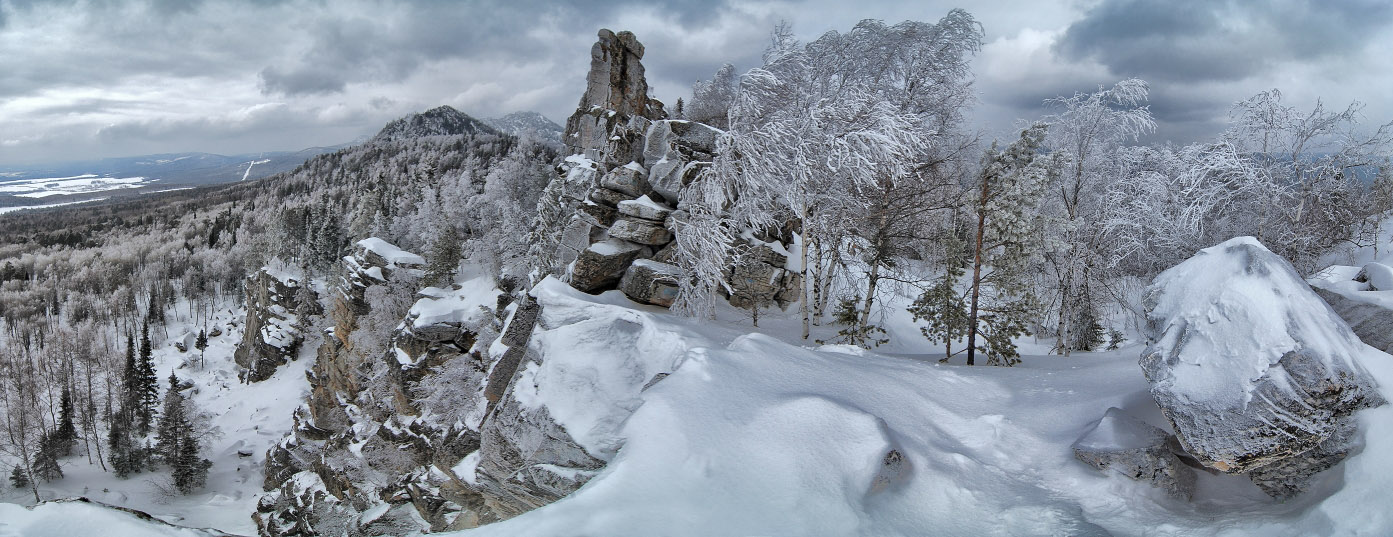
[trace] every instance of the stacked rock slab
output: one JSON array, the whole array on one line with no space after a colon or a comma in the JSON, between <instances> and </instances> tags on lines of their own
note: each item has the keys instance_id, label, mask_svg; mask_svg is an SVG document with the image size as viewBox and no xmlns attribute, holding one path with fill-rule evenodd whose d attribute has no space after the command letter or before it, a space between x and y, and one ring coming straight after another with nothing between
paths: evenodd
<instances>
[{"instance_id":1,"label":"stacked rock slab","mask_svg":"<svg viewBox=\"0 0 1393 537\"><path fill-rule=\"evenodd\" d=\"M579 154L606 165L622 164L639 159L632 138L641 136L649 120L666 118L663 103L649 96L642 63L644 47L631 32L622 31L617 34L607 29L601 29L591 51L591 62L586 89L575 112L567 121L562 140L572 154Z\"/></svg>"},{"instance_id":2,"label":"stacked rock slab","mask_svg":"<svg viewBox=\"0 0 1393 537\"><path fill-rule=\"evenodd\" d=\"M1196 477L1193 470L1184 465L1176 453L1181 448L1174 436L1115 407L1108 410L1102 419L1096 422L1072 446L1076 458L1101 470L1112 469L1132 479L1148 482L1167 491L1171 496L1181 499L1188 499L1192 496Z\"/></svg>"},{"instance_id":3,"label":"stacked rock slab","mask_svg":"<svg viewBox=\"0 0 1393 537\"><path fill-rule=\"evenodd\" d=\"M1355 410L1385 404L1374 382L1359 362L1364 346L1343 320L1310 289L1291 265L1250 237L1240 237L1210 248L1159 275L1145 295L1148 344L1139 361L1157 403L1172 426L1184 450L1205 466L1229 474L1245 474L1272 497L1285 498L1305 490L1314 474L1335 464L1348 453Z\"/></svg>"},{"instance_id":4,"label":"stacked rock slab","mask_svg":"<svg viewBox=\"0 0 1393 537\"><path fill-rule=\"evenodd\" d=\"M246 325L243 339L234 352L234 360L243 370L242 374L248 382L257 382L269 378L277 367L294 358L304 338L297 327L298 320L294 312L299 310L300 288L302 284L299 279L282 271L266 267L248 276L245 283Z\"/></svg>"}]
</instances>

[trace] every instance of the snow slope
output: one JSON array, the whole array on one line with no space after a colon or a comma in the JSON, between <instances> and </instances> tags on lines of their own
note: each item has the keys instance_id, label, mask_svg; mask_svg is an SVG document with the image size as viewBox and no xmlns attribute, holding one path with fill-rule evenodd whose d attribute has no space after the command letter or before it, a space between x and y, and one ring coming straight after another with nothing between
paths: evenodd
<instances>
[{"instance_id":1,"label":"snow slope","mask_svg":"<svg viewBox=\"0 0 1393 537\"><path fill-rule=\"evenodd\" d=\"M510 520L460 533L467 536L950 535L1393 535L1393 518L1384 507L1393 494L1393 466L1375 457L1393 451L1393 406L1364 411L1358 416L1367 434L1367 449L1319 478L1313 492L1279 505L1243 477L1201 474L1193 503L1182 503L1145 484L1098 471L1074 459L1069 446L1113 405L1166 429L1137 364L1138 347L1072 357L1030 356L1017 368L952 366L867 352L860 356L833 345L821 351L758 334L730 337L744 328L726 323L701 323L633 304L612 292L596 297L550 292L550 302L563 303L569 317L633 316L649 342L666 339L654 330L671 332L672 348L687 347L672 374L641 393L588 388L561 394L547 404L577 405L577 395L593 397L596 406L619 405L637 409L613 429L620 448L599 475L570 497ZM610 348L627 355L635 334L614 331L589 333L584 348ZM1370 348L1365 365L1384 386L1393 386L1393 359ZM569 416L579 425L611 422L594 416ZM566 412L552 412L570 430Z\"/></svg>"},{"instance_id":2,"label":"snow slope","mask_svg":"<svg viewBox=\"0 0 1393 537\"><path fill-rule=\"evenodd\" d=\"M227 535L223 532L177 527L156 521L145 520L134 514L98 504L79 501L59 501L45 503L33 508L25 508L18 505L0 503L0 537L64 537L87 536L116 537L209 537Z\"/></svg>"},{"instance_id":3,"label":"snow slope","mask_svg":"<svg viewBox=\"0 0 1393 537\"><path fill-rule=\"evenodd\" d=\"M202 323L194 323L187 302L182 302L169 312L168 337L165 330L152 329L153 355L163 395L171 369L196 386L191 395L198 408L209 415L210 433L203 440L203 456L213 461L205 488L188 496L164 492L173 488L167 469L139 473L121 480L81 455L62 460L64 479L38 486L43 500L84 497L106 504L140 510L166 522L191 527L205 527L242 535L256 535L256 527L250 517L261 494L265 451L292 428L292 410L303 403L309 387L304 373L312 363L317 342L306 342L299 359L279 368L271 378L255 384L239 384L232 352L242 338L241 325L245 316L241 309L222 308L206 326L222 328L222 335L209 338L205 369L198 366L198 350L181 353L172 345L188 334L197 334ZM0 487L0 501L32 506L34 497L26 490L16 490L7 486ZM101 535L87 532L59 533L53 535ZM0 503L0 508L12 510L16 506ZM0 537L6 537L4 529L0 526Z\"/></svg>"}]
</instances>

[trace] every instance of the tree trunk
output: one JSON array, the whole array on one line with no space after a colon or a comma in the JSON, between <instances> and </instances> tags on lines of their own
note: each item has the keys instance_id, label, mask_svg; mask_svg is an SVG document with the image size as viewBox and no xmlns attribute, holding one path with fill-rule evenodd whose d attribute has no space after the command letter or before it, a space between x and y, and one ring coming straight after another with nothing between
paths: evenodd
<instances>
[{"instance_id":1,"label":"tree trunk","mask_svg":"<svg viewBox=\"0 0 1393 537\"><path fill-rule=\"evenodd\" d=\"M978 219L974 252L973 272L971 288L971 299L969 320L966 363L970 366L975 364L975 346L978 329L978 320L984 235L986 216L986 206L989 195L989 183L985 173L981 180L980 198L978 208Z\"/></svg>"},{"instance_id":2,"label":"tree trunk","mask_svg":"<svg viewBox=\"0 0 1393 537\"><path fill-rule=\"evenodd\" d=\"M810 292L809 294L810 279L808 275L808 232L810 227L808 223L808 206L805 198L800 208L800 221L802 225L802 232L799 240L802 273L800 295L800 312L802 316L802 339L806 340L810 338L811 316L811 310L809 302Z\"/></svg>"}]
</instances>

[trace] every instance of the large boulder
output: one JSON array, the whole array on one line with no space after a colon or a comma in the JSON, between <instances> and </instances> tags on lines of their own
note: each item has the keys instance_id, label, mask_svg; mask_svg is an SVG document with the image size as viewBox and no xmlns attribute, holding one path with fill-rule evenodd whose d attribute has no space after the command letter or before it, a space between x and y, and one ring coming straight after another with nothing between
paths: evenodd
<instances>
[{"instance_id":1,"label":"large boulder","mask_svg":"<svg viewBox=\"0 0 1393 537\"><path fill-rule=\"evenodd\" d=\"M1343 320L1312 291L1290 264L1250 237L1239 237L1207 249L1158 276L1145 295L1148 346L1139 360L1156 402L1171 423L1184 450L1205 466L1227 473L1246 473L1262 468L1270 474L1254 481L1283 481L1285 487L1303 488L1306 464L1288 473L1281 470L1293 460L1340 436L1355 410L1384 404L1375 383L1358 361L1364 357L1364 346ZM1326 451L1341 451L1327 444Z\"/></svg>"},{"instance_id":2,"label":"large boulder","mask_svg":"<svg viewBox=\"0 0 1393 537\"><path fill-rule=\"evenodd\" d=\"M1159 428L1150 425L1115 407L1108 409L1103 418L1095 422L1072 446L1076 458L1100 470L1112 469L1132 479L1147 482L1165 490L1174 497L1188 499L1193 493L1195 478L1194 471L1182 463L1176 452L1180 447L1174 436Z\"/></svg>"},{"instance_id":3,"label":"large boulder","mask_svg":"<svg viewBox=\"0 0 1393 537\"><path fill-rule=\"evenodd\" d=\"M673 237L671 232L660 224L644 220L627 217L619 217L609 229L610 236L638 244L660 246L672 241Z\"/></svg>"},{"instance_id":4,"label":"large boulder","mask_svg":"<svg viewBox=\"0 0 1393 537\"><path fill-rule=\"evenodd\" d=\"M633 200L622 201L617 205L618 213L622 215L663 224L673 211L672 208L654 201L646 195Z\"/></svg>"},{"instance_id":5,"label":"large boulder","mask_svg":"<svg viewBox=\"0 0 1393 537\"><path fill-rule=\"evenodd\" d=\"M682 270L676 266L651 260L640 260L634 262L622 277L619 287L629 298L637 302L667 307L671 307L677 296L678 290L678 280L682 274Z\"/></svg>"},{"instance_id":6,"label":"large boulder","mask_svg":"<svg viewBox=\"0 0 1393 537\"><path fill-rule=\"evenodd\" d=\"M631 162L627 165L614 168L603 176L600 183L602 187L623 193L633 197L644 196L650 189L646 178L647 172L639 165Z\"/></svg>"},{"instance_id":7,"label":"large boulder","mask_svg":"<svg viewBox=\"0 0 1393 537\"><path fill-rule=\"evenodd\" d=\"M1349 325L1354 332L1364 343L1386 352L1393 352L1393 311L1381 305L1361 299L1361 292L1344 292L1316 287L1315 292L1331 306Z\"/></svg>"},{"instance_id":8,"label":"large boulder","mask_svg":"<svg viewBox=\"0 0 1393 537\"><path fill-rule=\"evenodd\" d=\"M679 120L662 120L653 122L646 133L643 153L644 163L650 166L662 160L710 160L715 151L716 141L721 131L714 127L698 122Z\"/></svg>"},{"instance_id":9,"label":"large boulder","mask_svg":"<svg viewBox=\"0 0 1393 537\"><path fill-rule=\"evenodd\" d=\"M593 293L612 288L618 282L629 265L648 250L644 246L612 238L591 245L580 254L570 267L569 282L571 286L581 291Z\"/></svg>"}]
</instances>

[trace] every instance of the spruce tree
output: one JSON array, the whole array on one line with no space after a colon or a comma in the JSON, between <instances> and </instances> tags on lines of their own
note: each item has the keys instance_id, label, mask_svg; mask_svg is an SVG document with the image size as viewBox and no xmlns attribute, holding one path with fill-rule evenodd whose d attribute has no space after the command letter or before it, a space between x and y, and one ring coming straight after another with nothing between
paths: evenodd
<instances>
[{"instance_id":1,"label":"spruce tree","mask_svg":"<svg viewBox=\"0 0 1393 537\"><path fill-rule=\"evenodd\" d=\"M129 432L129 421L114 416L108 432L108 458L113 471L117 477L123 479L142 470L141 459Z\"/></svg>"},{"instance_id":2,"label":"spruce tree","mask_svg":"<svg viewBox=\"0 0 1393 537\"><path fill-rule=\"evenodd\" d=\"M195 341L194 347L200 351L200 367L206 367L206 363L204 356L205 351L208 346L208 340L206 330L201 329Z\"/></svg>"},{"instance_id":3,"label":"spruce tree","mask_svg":"<svg viewBox=\"0 0 1393 537\"><path fill-rule=\"evenodd\" d=\"M452 225L445 225L440 233L432 243L428 260L427 271L425 282L428 285L449 285L462 256L461 239L457 229Z\"/></svg>"},{"instance_id":4,"label":"spruce tree","mask_svg":"<svg viewBox=\"0 0 1393 537\"><path fill-rule=\"evenodd\" d=\"M64 386L61 396L59 422L52 435L54 454L59 457L70 456L78 438L76 429L73 419L74 412L70 389Z\"/></svg>"},{"instance_id":5,"label":"spruce tree","mask_svg":"<svg viewBox=\"0 0 1393 537\"><path fill-rule=\"evenodd\" d=\"M172 371L169 377L169 385L166 391L163 408L156 431L157 439L154 455L173 467L178 457L181 439L187 424L185 413L183 407L184 399L180 391L180 382Z\"/></svg>"},{"instance_id":6,"label":"spruce tree","mask_svg":"<svg viewBox=\"0 0 1393 537\"><path fill-rule=\"evenodd\" d=\"M186 419L181 428L178 454L173 465L172 475L176 488L185 494L189 494L205 486L209 470L212 465L211 461L200 457L198 443L194 436L192 426Z\"/></svg>"},{"instance_id":7,"label":"spruce tree","mask_svg":"<svg viewBox=\"0 0 1393 537\"><path fill-rule=\"evenodd\" d=\"M17 489L22 489L28 487L30 483L27 475L23 469L17 465L13 467L13 468L9 478L11 485Z\"/></svg>"},{"instance_id":8,"label":"spruce tree","mask_svg":"<svg viewBox=\"0 0 1393 537\"><path fill-rule=\"evenodd\" d=\"M153 366L151 345L149 337L149 324L145 323L142 329L139 360L137 364L137 390L135 394L137 398L135 410L135 432L137 436L144 436L149 434L154 417L155 408L159 401L158 378Z\"/></svg>"},{"instance_id":9,"label":"spruce tree","mask_svg":"<svg viewBox=\"0 0 1393 537\"><path fill-rule=\"evenodd\" d=\"M33 459L32 469L34 477L45 482L50 482L63 478L63 473L59 464L55 436L51 433L42 436Z\"/></svg>"}]
</instances>

